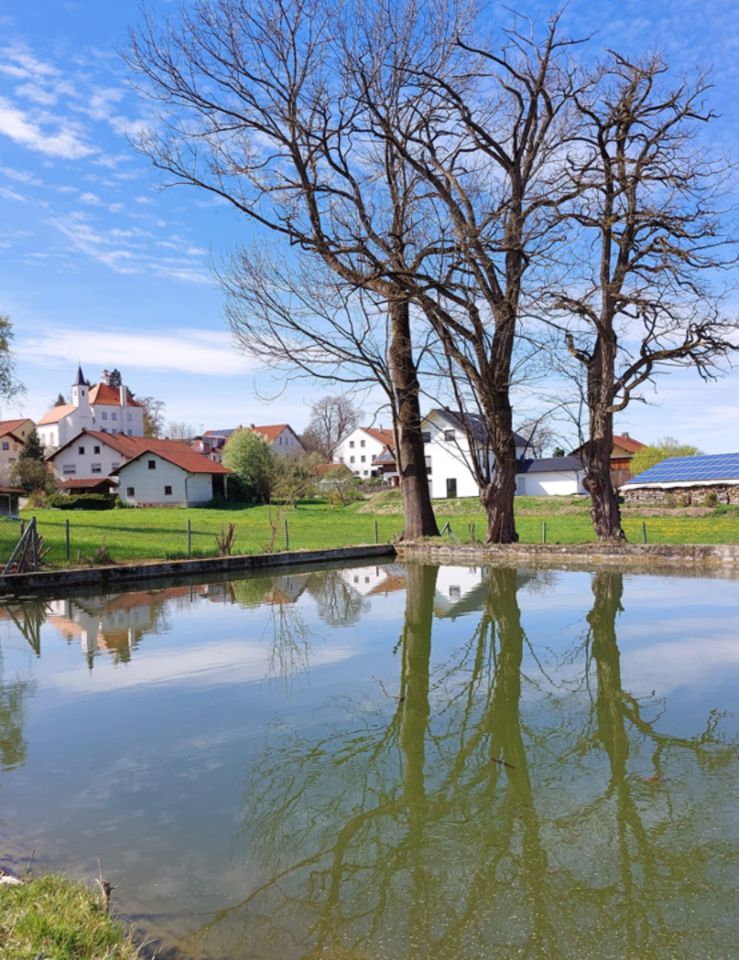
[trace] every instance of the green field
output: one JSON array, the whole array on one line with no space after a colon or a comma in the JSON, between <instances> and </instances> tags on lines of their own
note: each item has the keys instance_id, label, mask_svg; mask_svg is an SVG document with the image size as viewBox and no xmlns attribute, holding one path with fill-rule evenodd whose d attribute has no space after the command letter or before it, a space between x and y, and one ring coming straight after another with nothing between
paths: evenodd
<instances>
[{"instance_id":1,"label":"green field","mask_svg":"<svg viewBox=\"0 0 739 960\"><path fill-rule=\"evenodd\" d=\"M290 549L325 548L374 542L376 520L380 543L399 537L403 526L398 492L384 492L360 503L333 507L322 501L312 501L281 510L262 506L235 506L224 509L206 508L118 509L106 511L63 511L56 509L26 509L22 517L36 516L40 531L50 551L46 562L51 566L66 565L65 521L70 520L71 564L93 563L94 553L104 544L113 561L122 562L140 559L180 558L187 555L187 519L191 522L193 556L216 554L216 535L230 522L236 526L234 553L254 553L285 548L285 519L287 520ZM631 508L624 509L624 527L631 542L642 542L644 523L649 543L739 543L739 508L639 510ZM542 543L544 522L548 543L592 542L594 538L589 519L589 502L582 498L523 498L517 498L517 525L522 543ZM465 541L484 538L485 516L476 500L439 501L435 506L440 527L448 522L452 528L444 536ZM18 522L3 520L0 524L0 560L6 560L18 535Z\"/></svg>"}]
</instances>

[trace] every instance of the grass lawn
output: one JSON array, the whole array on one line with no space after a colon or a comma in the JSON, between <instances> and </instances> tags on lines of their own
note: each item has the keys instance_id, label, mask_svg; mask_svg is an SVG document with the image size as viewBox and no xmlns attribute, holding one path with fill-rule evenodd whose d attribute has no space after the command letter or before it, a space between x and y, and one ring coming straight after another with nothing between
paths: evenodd
<instances>
[{"instance_id":1,"label":"grass lawn","mask_svg":"<svg viewBox=\"0 0 739 960\"><path fill-rule=\"evenodd\" d=\"M224 509L196 508L149 508L100 511L66 511L34 508L23 511L25 519L35 515L46 544L51 548L47 563L52 566L65 566L65 521L69 518L71 529L71 563L87 563L103 543L115 562L182 557L187 555L186 525L191 522L193 556L216 554L216 536L228 522L236 525L234 553L255 553L264 551L272 541L272 523L276 527L273 550L285 549L284 519L288 520L289 548L326 548L374 542L376 520L381 543L399 536L403 525L399 492L386 490L361 503L332 507L322 501L311 501L280 511L266 507L235 506ZM644 522L649 543L739 543L739 508L672 508L640 510L631 506L624 509L624 527L631 542L641 542ZM584 498L545 498L523 497L516 499L517 525L522 543L541 543L545 521L548 543L592 542L594 538L589 518L589 501ZM440 527L449 522L452 537L464 541L485 538L485 516L476 500L453 500L434 503ZM18 523L5 520L0 523L0 560L6 560L18 535Z\"/></svg>"},{"instance_id":2,"label":"grass lawn","mask_svg":"<svg viewBox=\"0 0 739 960\"><path fill-rule=\"evenodd\" d=\"M59 876L50 875L19 885L0 885L0 957L16 960L37 960L42 957L51 960L136 960L140 955L121 925L107 915L101 893Z\"/></svg>"}]
</instances>

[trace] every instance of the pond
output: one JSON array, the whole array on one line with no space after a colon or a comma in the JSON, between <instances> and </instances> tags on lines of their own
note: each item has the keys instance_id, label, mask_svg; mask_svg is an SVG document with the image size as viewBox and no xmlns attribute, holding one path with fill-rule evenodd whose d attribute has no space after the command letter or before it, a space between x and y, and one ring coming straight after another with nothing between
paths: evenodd
<instances>
[{"instance_id":1,"label":"pond","mask_svg":"<svg viewBox=\"0 0 739 960\"><path fill-rule=\"evenodd\" d=\"M161 956L240 960L470 960L507 958L727 960L737 943L734 901L737 828L732 798L736 772L739 587L735 580L696 576L382 564L156 587L104 596L82 595L10 605L0 615L0 863L21 869L33 854L35 871L58 870L92 880L101 871L114 886L113 902L161 951Z\"/></svg>"}]
</instances>

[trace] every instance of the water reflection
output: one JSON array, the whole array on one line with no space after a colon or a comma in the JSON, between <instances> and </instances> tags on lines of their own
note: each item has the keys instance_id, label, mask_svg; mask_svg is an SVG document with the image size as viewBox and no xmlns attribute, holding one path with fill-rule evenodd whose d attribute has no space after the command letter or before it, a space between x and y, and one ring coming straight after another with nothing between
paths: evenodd
<instances>
[{"instance_id":1,"label":"water reflection","mask_svg":"<svg viewBox=\"0 0 739 960\"><path fill-rule=\"evenodd\" d=\"M537 577L507 569L487 569L465 594L481 598L482 612L457 659L431 672L432 623L440 592L436 568L412 566L407 569L405 618L397 649L400 689L390 713L349 702L345 724L316 739L296 737L268 748L249 777L241 841L252 857L256 851L269 877L225 909L188 941L189 950L206 953L216 944L249 944L245 954L268 957L403 958L522 957L528 958L725 956L730 842L704 815L721 807L722 770L733 757L717 733L715 716L696 737L678 738L659 730L659 717L622 688L616 630L623 594L623 576L608 571L592 577L593 602L582 639L580 685L557 685L550 676L527 677L524 672L525 633L517 592ZM524 709L523 688L538 690L539 699ZM709 768L719 777L700 777Z\"/></svg>"}]
</instances>

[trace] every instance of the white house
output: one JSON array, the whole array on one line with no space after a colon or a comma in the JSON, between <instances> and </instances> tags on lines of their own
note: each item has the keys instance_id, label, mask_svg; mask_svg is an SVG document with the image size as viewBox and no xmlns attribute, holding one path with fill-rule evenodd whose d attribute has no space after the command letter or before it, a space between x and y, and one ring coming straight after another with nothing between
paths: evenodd
<instances>
[{"instance_id":1,"label":"white house","mask_svg":"<svg viewBox=\"0 0 739 960\"><path fill-rule=\"evenodd\" d=\"M151 443L149 438L128 436L85 429L46 457L56 477L61 481L103 478L115 475L122 464L136 456Z\"/></svg>"},{"instance_id":2,"label":"white house","mask_svg":"<svg viewBox=\"0 0 739 960\"><path fill-rule=\"evenodd\" d=\"M382 471L379 460L385 450L394 451L394 438L392 430L386 430L381 427L357 427L345 438L339 443L334 452L333 461L347 466L355 476L363 478L379 476Z\"/></svg>"},{"instance_id":3,"label":"white house","mask_svg":"<svg viewBox=\"0 0 739 960\"><path fill-rule=\"evenodd\" d=\"M526 459L519 461L515 492L519 495L538 496L554 496L586 494L583 484L585 470L579 457L572 456L536 459Z\"/></svg>"},{"instance_id":4,"label":"white house","mask_svg":"<svg viewBox=\"0 0 739 960\"><path fill-rule=\"evenodd\" d=\"M471 468L472 456L464 427L465 421L470 424L481 444L484 445L485 429L480 418L473 414L463 414L445 409L432 409L421 424L423 436L427 471L432 498L478 497L479 489ZM515 433L516 457L523 458L527 445L526 439Z\"/></svg>"},{"instance_id":5,"label":"white house","mask_svg":"<svg viewBox=\"0 0 739 960\"><path fill-rule=\"evenodd\" d=\"M119 495L122 501L128 505L175 506L190 506L207 504L215 497L224 497L227 492L227 478L231 471L196 452L183 442L169 440L150 440L147 448L125 463L118 469Z\"/></svg>"},{"instance_id":6,"label":"white house","mask_svg":"<svg viewBox=\"0 0 739 960\"><path fill-rule=\"evenodd\" d=\"M64 445L83 430L94 429L107 433L140 436L144 434L143 405L135 400L126 386L114 387L107 380L107 371L104 371L100 382L92 387L86 379L80 365L71 392L71 403L55 405L38 421L37 431L42 444L49 451Z\"/></svg>"},{"instance_id":7,"label":"white house","mask_svg":"<svg viewBox=\"0 0 739 960\"><path fill-rule=\"evenodd\" d=\"M0 421L0 483L8 484L11 469L23 448L26 437L34 428L33 420L26 418L3 421Z\"/></svg>"},{"instance_id":8,"label":"white house","mask_svg":"<svg viewBox=\"0 0 739 960\"><path fill-rule=\"evenodd\" d=\"M192 449L218 463L222 463L223 451L226 442L237 429L248 429L258 434L267 444L274 454L289 456L300 456L306 452L298 436L289 424L266 425L260 426L252 424L247 427L240 426L236 428L217 430L208 430L201 436L195 437L191 443Z\"/></svg>"}]
</instances>

